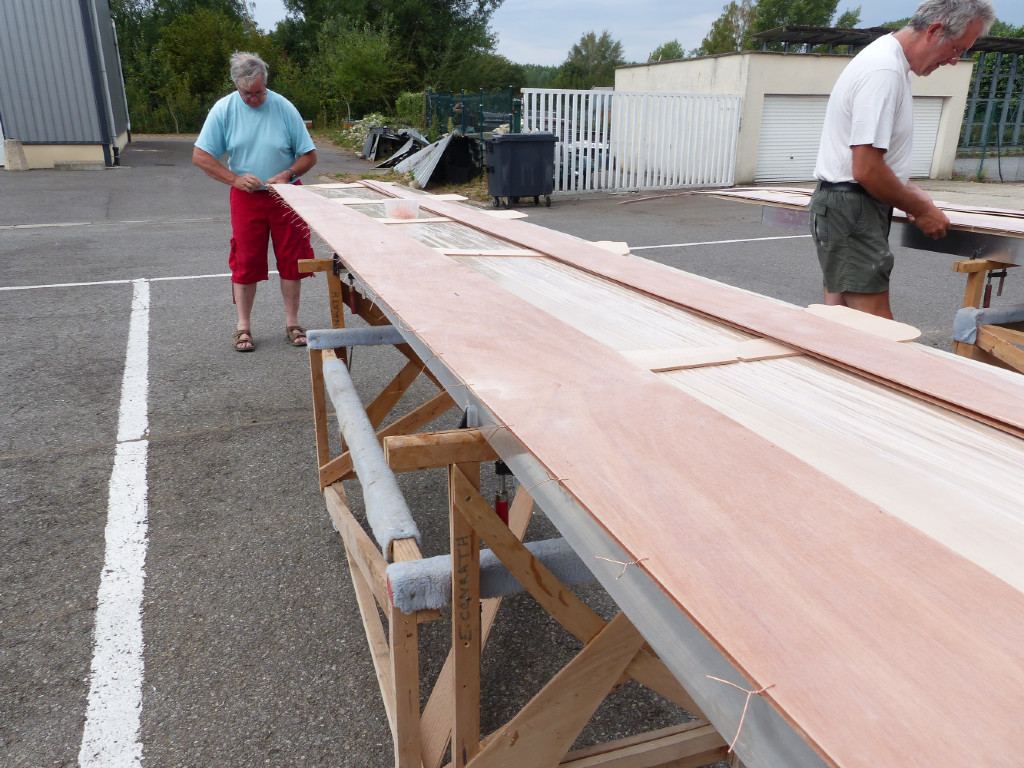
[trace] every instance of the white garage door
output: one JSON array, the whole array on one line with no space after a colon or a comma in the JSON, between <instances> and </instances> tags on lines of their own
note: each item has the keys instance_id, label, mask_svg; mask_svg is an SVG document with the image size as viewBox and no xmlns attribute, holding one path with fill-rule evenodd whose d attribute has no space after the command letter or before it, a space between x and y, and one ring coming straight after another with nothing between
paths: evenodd
<instances>
[{"instance_id":1,"label":"white garage door","mask_svg":"<svg viewBox=\"0 0 1024 768\"><path fill-rule=\"evenodd\" d=\"M827 96L799 96L765 95L764 100L755 182L769 183L813 180L813 173L827 102ZM911 176L916 178L929 177L942 107L942 97L916 97L914 101L914 148Z\"/></svg>"}]
</instances>

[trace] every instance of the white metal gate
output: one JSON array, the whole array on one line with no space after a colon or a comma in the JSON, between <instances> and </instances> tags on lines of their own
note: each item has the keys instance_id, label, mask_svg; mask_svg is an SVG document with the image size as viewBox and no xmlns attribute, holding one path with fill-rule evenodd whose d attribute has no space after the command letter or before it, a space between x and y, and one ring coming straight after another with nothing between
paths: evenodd
<instances>
[{"instance_id":1,"label":"white metal gate","mask_svg":"<svg viewBox=\"0 0 1024 768\"><path fill-rule=\"evenodd\" d=\"M556 135L554 192L606 190L647 190L692 187L732 186L734 180L741 98L736 95L726 95L523 89L523 132L548 131Z\"/></svg>"}]
</instances>

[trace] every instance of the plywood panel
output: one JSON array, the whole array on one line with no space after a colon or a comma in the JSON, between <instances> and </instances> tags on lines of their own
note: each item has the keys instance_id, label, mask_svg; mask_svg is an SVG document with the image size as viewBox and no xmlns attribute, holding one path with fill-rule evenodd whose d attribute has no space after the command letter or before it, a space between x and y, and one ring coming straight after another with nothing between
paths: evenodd
<instances>
[{"instance_id":1,"label":"plywood panel","mask_svg":"<svg viewBox=\"0 0 1024 768\"><path fill-rule=\"evenodd\" d=\"M424 343L536 458L547 471L758 689L771 686L762 694L828 762L843 766L962 766L988 756L1024 753L1018 714L1024 710L1024 594L763 437L653 374L639 369L613 350L514 296L494 301L494 283L364 217L297 189L287 189L284 196L380 297L381 305ZM1020 388L1002 379L889 342L868 343L853 331L831 333L846 348L844 363L880 355L883 369L911 366L910 380L933 380L924 388L984 412L989 400L1017 399L1018 405L995 409L1001 422L1019 423ZM765 313L763 303L701 285L700 296L690 296L689 283L615 255L587 253L587 267L653 295L682 293L681 304L696 304L706 316L721 304L735 325L786 330L789 313ZM576 243L516 222L494 221L496 235L517 237L501 226L529 228L517 242L554 251L567 263L582 259ZM786 337L824 357L833 354L813 333L820 319L810 318ZM956 727L957 713L970 712L971 728Z\"/></svg>"}]
</instances>

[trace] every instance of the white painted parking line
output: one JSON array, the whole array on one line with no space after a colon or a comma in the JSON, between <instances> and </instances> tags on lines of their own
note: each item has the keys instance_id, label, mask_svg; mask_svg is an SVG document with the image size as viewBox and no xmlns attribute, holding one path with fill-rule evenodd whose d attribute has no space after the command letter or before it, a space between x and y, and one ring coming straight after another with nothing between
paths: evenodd
<instances>
[{"instance_id":1,"label":"white painted parking line","mask_svg":"<svg viewBox=\"0 0 1024 768\"><path fill-rule=\"evenodd\" d=\"M118 280L72 283L50 284L19 286L0 286L0 291L12 291L77 287L88 287L104 285L122 285L135 283L135 280L122 279ZM147 282L155 282L202 279L231 277L231 273L216 274L147 278ZM278 274L274 269L267 274L273 275Z\"/></svg>"},{"instance_id":2,"label":"white painted parking line","mask_svg":"<svg viewBox=\"0 0 1024 768\"><path fill-rule=\"evenodd\" d=\"M108 517L105 533L105 557L98 594L88 705L79 758L80 768L138 768L142 761L141 724L143 664L142 606L148 529L148 439L148 356L150 289L146 279L133 281L133 298L119 416L116 454L109 486Z\"/></svg>"},{"instance_id":3,"label":"white painted parking line","mask_svg":"<svg viewBox=\"0 0 1024 768\"><path fill-rule=\"evenodd\" d=\"M809 234L804 235L778 236L744 239L734 239L714 241L682 243L644 246L631 246L629 250L634 251L652 249L685 247L730 244L793 239L810 238Z\"/></svg>"},{"instance_id":4,"label":"white painted parking line","mask_svg":"<svg viewBox=\"0 0 1024 768\"><path fill-rule=\"evenodd\" d=\"M100 226L118 226L128 224L140 224L163 223L173 224L206 222L210 221L227 220L226 216L210 217L175 219L151 219L93 222L51 222L35 224L20 224L0 225L0 230L16 230Z\"/></svg>"}]
</instances>

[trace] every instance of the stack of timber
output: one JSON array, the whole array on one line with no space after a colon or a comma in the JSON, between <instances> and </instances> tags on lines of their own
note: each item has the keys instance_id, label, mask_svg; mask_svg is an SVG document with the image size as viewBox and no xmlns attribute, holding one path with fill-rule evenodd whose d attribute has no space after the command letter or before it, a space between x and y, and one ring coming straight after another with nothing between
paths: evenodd
<instances>
[{"instance_id":1,"label":"stack of timber","mask_svg":"<svg viewBox=\"0 0 1024 768\"><path fill-rule=\"evenodd\" d=\"M1024 548L1024 382L1016 375L914 344L900 325L864 329L823 309L801 309L604 249L564 235L383 184L273 188L339 255L378 322L391 324L458 408L471 409L490 448L507 463L711 723L749 766L954 766L991 764L1024 752L1024 573L1019 557ZM520 731L504 729L490 739L462 731L453 764L488 766L535 753L513 751ZM413 195L420 204L419 219L394 223L384 218L382 199ZM626 665L639 639L613 620L603 636ZM558 765L541 718L529 732L541 765ZM452 475L452 487L471 498L473 480ZM488 527L481 535L491 548L503 534Z\"/></svg>"}]
</instances>

